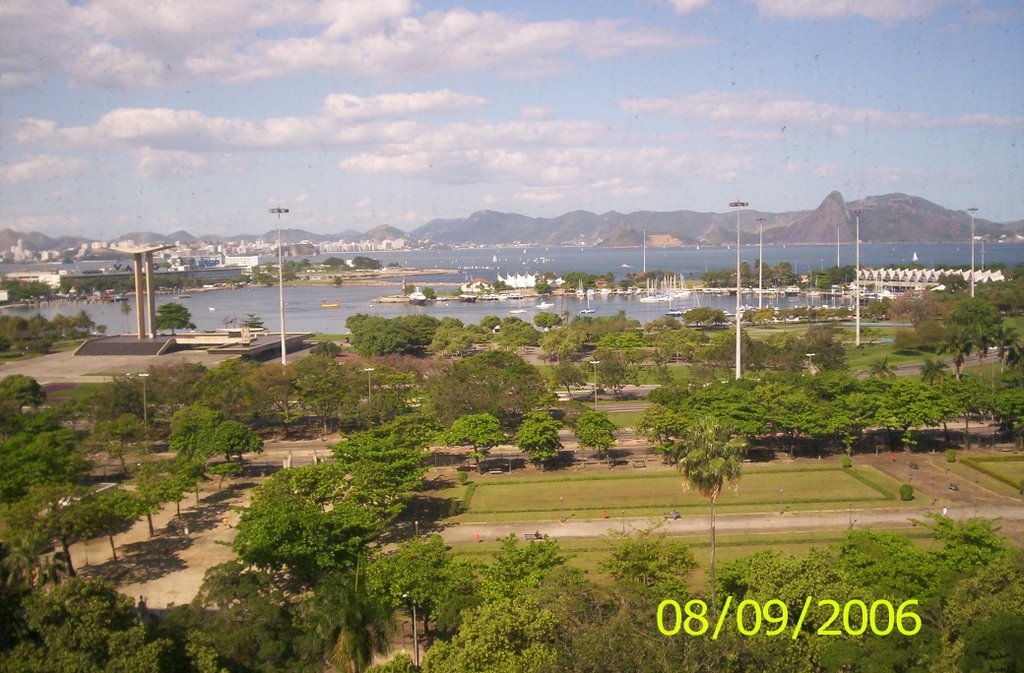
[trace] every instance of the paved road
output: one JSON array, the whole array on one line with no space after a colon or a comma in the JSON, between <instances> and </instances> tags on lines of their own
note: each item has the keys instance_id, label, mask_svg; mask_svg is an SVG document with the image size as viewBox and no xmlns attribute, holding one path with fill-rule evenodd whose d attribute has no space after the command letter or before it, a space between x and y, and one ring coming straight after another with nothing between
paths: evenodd
<instances>
[{"instance_id":1,"label":"paved road","mask_svg":"<svg viewBox=\"0 0 1024 673\"><path fill-rule=\"evenodd\" d=\"M456 525L445 529L440 535L448 543L464 543L478 540L491 540L538 531L556 540L598 538L613 530L638 530L661 524L661 531L673 535L697 535L710 533L710 515L685 516L675 521L665 517L611 517L607 519L543 522L469 523ZM904 510L835 510L777 513L717 514L717 531L721 534L740 534L773 532L792 533L848 529L852 522L853 528L870 527L900 527L910 525L913 519L923 519L927 513L941 513L942 507L924 507ZM948 508L947 515L957 520L979 517L994 518L1018 522L1024 521L1024 506L1016 504L968 506Z\"/></svg>"}]
</instances>

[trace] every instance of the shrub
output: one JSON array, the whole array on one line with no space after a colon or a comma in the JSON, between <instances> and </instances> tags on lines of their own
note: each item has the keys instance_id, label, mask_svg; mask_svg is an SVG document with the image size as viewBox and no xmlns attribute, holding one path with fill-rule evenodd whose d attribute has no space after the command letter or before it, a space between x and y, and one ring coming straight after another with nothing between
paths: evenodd
<instances>
[{"instance_id":1,"label":"shrub","mask_svg":"<svg viewBox=\"0 0 1024 673\"><path fill-rule=\"evenodd\" d=\"M901 485L899 490L900 494L901 501L910 501L914 499L913 491L913 487L910 483L906 483Z\"/></svg>"},{"instance_id":2,"label":"shrub","mask_svg":"<svg viewBox=\"0 0 1024 673\"><path fill-rule=\"evenodd\" d=\"M946 452L946 459L948 463L952 463L956 462L956 451L953 449L948 449Z\"/></svg>"},{"instance_id":3,"label":"shrub","mask_svg":"<svg viewBox=\"0 0 1024 673\"><path fill-rule=\"evenodd\" d=\"M848 469L852 467L852 458L849 456L843 456L842 461L842 467Z\"/></svg>"},{"instance_id":4,"label":"shrub","mask_svg":"<svg viewBox=\"0 0 1024 673\"><path fill-rule=\"evenodd\" d=\"M456 475L456 479L460 485L465 485L469 477L468 473L463 471L459 471Z\"/></svg>"}]
</instances>

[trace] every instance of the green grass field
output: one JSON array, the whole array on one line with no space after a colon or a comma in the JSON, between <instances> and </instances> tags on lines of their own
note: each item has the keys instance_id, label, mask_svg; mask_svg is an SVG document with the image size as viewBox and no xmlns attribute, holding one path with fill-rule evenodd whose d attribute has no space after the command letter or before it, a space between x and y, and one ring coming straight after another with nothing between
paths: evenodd
<instances>
[{"instance_id":1,"label":"green grass field","mask_svg":"<svg viewBox=\"0 0 1024 673\"><path fill-rule=\"evenodd\" d=\"M813 547L822 547L839 542L845 537L845 531L821 531L817 532L806 532L735 535L719 535L717 539L717 559L719 564L727 563L764 549L770 549L785 554L804 555ZM568 565L582 570L600 581L608 580L601 572L601 562L608 558L612 546L608 539L567 539L558 541L560 549L569 557ZM672 540L689 545L700 567L691 574L689 583L692 590L701 587L706 579L706 569L710 564L710 540L708 535L691 536L673 536ZM454 543L451 550L457 555L487 564L501 545L498 540L486 540L478 543ZM919 545L930 546L935 544L935 540L926 530L906 526L893 529L913 539ZM615 527L613 521L609 528Z\"/></svg>"},{"instance_id":2,"label":"green grass field","mask_svg":"<svg viewBox=\"0 0 1024 673\"><path fill-rule=\"evenodd\" d=\"M600 518L605 510L614 513L627 512L629 516L659 516L673 510L700 511L707 507L707 500L696 491L684 489L679 475L668 470L649 473L625 472L620 469L617 473L568 476L564 474L522 479L486 476L475 480L467 504L469 510L455 518L462 522L539 521L554 520L569 516L590 519ZM727 488L718 500L722 512L751 512L787 509L791 511L846 506L852 502L859 507L900 506L895 496L899 484L873 468L861 466L846 470L838 466L775 468L749 467L744 473L736 489ZM440 496L467 500L466 486L441 491Z\"/></svg>"}]
</instances>

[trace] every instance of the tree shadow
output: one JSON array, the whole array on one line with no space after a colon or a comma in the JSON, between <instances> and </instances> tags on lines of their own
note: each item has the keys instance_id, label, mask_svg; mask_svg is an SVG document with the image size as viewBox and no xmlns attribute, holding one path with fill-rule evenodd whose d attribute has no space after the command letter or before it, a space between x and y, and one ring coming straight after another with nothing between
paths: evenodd
<instances>
[{"instance_id":1,"label":"tree shadow","mask_svg":"<svg viewBox=\"0 0 1024 673\"><path fill-rule=\"evenodd\" d=\"M91 565L83 569L83 574L108 580L118 585L140 583L154 580L185 569L187 565L178 555L192 543L179 532L167 532L148 539L122 545L119 550L118 561L110 560L98 565Z\"/></svg>"}]
</instances>

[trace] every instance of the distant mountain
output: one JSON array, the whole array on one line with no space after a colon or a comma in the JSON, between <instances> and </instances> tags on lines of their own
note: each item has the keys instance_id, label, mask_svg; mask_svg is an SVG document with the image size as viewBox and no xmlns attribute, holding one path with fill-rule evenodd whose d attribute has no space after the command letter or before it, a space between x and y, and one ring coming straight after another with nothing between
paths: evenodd
<instances>
[{"instance_id":1,"label":"distant mountain","mask_svg":"<svg viewBox=\"0 0 1024 673\"><path fill-rule=\"evenodd\" d=\"M701 244L725 245L736 241L736 212L715 213L688 211L619 213L614 211L602 214L578 210L553 218L534 218L519 214L479 210L466 218L434 220L409 233L410 238L452 245L541 244L597 245L604 247L642 246L645 230L649 247ZM839 192L831 192L815 210L775 213L744 209L740 218L743 243L755 242L762 217L766 242L793 244L827 244L836 242L837 232L841 241L850 242L855 238L855 210L861 209L861 240L877 242L933 242L962 241L970 238L970 217L967 212L950 210L921 198L902 194L874 196L847 203ZM976 217L976 235L996 238L1017 233L1022 229L1021 222L1003 225Z\"/></svg>"},{"instance_id":2,"label":"distant mountain","mask_svg":"<svg viewBox=\"0 0 1024 673\"><path fill-rule=\"evenodd\" d=\"M79 247L82 243L86 243L89 239L73 236L64 236L53 238L37 232L20 232L6 228L0 231L0 252L7 251L21 240L24 249L33 251L46 250L65 250Z\"/></svg>"},{"instance_id":3,"label":"distant mountain","mask_svg":"<svg viewBox=\"0 0 1024 673\"><path fill-rule=\"evenodd\" d=\"M394 227L387 225L380 225L358 235L360 240L369 240L378 241L408 238L408 234Z\"/></svg>"}]
</instances>

